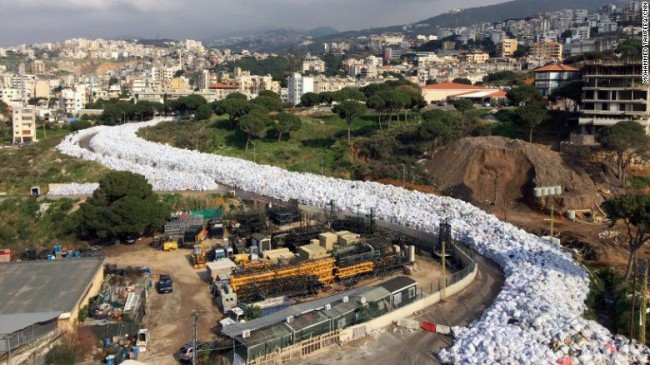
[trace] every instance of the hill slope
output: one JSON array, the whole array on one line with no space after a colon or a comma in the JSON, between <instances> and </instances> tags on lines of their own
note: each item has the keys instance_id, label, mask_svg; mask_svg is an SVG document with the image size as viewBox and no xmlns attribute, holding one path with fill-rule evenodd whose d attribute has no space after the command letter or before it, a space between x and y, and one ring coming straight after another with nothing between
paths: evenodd
<instances>
[{"instance_id":1,"label":"hill slope","mask_svg":"<svg viewBox=\"0 0 650 365\"><path fill-rule=\"evenodd\" d=\"M610 2L606 0L576 0L569 2L562 0L515 0L500 4L466 9L459 13L446 13L414 23L427 26L417 28L416 32L422 34L431 33L436 27L446 27L467 26L482 22L493 22L511 19L516 19L534 16L540 12L545 11L552 11L569 8L574 9L586 9L592 11ZM403 29L403 25L392 26L345 32L331 35L321 38L324 40L346 38L346 37L376 34L386 32L399 31Z\"/></svg>"}]
</instances>

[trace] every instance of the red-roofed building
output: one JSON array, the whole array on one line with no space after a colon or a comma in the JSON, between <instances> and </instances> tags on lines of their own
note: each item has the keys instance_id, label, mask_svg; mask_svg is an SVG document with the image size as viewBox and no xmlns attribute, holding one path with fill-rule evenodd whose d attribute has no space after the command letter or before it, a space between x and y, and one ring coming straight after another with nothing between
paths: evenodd
<instances>
[{"instance_id":1,"label":"red-roofed building","mask_svg":"<svg viewBox=\"0 0 650 365\"><path fill-rule=\"evenodd\" d=\"M579 76L579 70L571 66L560 64L550 64L531 70L535 75L535 87L545 96L549 96L552 92L555 89L570 81L577 79Z\"/></svg>"},{"instance_id":2,"label":"red-roofed building","mask_svg":"<svg viewBox=\"0 0 650 365\"><path fill-rule=\"evenodd\" d=\"M488 98L493 94L497 95L501 90L497 88L486 88L479 86L462 84L451 82L445 82L443 83L428 85L422 87L422 95L428 104L446 100L449 98L460 97L476 99L477 98L481 99Z\"/></svg>"}]
</instances>

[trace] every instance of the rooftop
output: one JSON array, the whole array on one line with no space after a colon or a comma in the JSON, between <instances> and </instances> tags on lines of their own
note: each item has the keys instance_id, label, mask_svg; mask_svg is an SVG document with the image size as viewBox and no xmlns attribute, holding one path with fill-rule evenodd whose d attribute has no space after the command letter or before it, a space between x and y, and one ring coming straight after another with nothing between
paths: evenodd
<instances>
[{"instance_id":1,"label":"rooftop","mask_svg":"<svg viewBox=\"0 0 650 365\"><path fill-rule=\"evenodd\" d=\"M475 89L484 89L483 87L479 86L463 84L451 82L445 82L443 83L428 85L423 86L422 89L435 90L441 90L454 89L458 90Z\"/></svg>"},{"instance_id":2,"label":"rooftop","mask_svg":"<svg viewBox=\"0 0 650 365\"><path fill-rule=\"evenodd\" d=\"M559 64L551 64L533 69L532 72L575 72L579 71L578 69L567 65Z\"/></svg>"},{"instance_id":3,"label":"rooftop","mask_svg":"<svg viewBox=\"0 0 650 365\"><path fill-rule=\"evenodd\" d=\"M394 278L377 285L384 288L391 293L394 293L398 291L413 285L417 285L417 281L405 276L401 276Z\"/></svg>"},{"instance_id":4,"label":"rooftop","mask_svg":"<svg viewBox=\"0 0 650 365\"><path fill-rule=\"evenodd\" d=\"M71 311L86 292L92 280L104 264L104 258L89 258L70 260L64 259L49 261L44 260L4 263L0 263L0 314L9 314L55 312L67 313Z\"/></svg>"}]
</instances>

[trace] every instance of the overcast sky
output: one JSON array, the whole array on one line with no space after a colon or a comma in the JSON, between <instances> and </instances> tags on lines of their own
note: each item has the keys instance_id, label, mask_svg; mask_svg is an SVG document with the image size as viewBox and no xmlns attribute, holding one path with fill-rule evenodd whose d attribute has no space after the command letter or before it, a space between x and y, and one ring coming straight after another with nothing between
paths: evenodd
<instances>
[{"instance_id":1,"label":"overcast sky","mask_svg":"<svg viewBox=\"0 0 650 365\"><path fill-rule=\"evenodd\" d=\"M310 29L321 26L331 26L341 31L388 25L402 24L428 18L453 8L478 6L504 2L505 0L275 0L0 0L0 45L4 46L49 41L58 41L74 37L105 38L127 36L143 38L203 38L244 31L277 28Z\"/></svg>"}]
</instances>

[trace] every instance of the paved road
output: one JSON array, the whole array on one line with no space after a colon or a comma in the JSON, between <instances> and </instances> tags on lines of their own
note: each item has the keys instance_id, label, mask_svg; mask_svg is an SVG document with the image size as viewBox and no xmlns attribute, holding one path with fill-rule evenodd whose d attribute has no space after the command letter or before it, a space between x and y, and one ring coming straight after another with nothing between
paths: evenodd
<instances>
[{"instance_id":1,"label":"paved road","mask_svg":"<svg viewBox=\"0 0 650 365\"><path fill-rule=\"evenodd\" d=\"M366 339L354 341L339 348L331 350L302 362L303 365L348 364L353 365L362 364L385 365L392 364L440 364L435 354L442 349L451 345L452 337L423 331L412 332L396 330L389 328L385 332ZM476 279L467 289L443 302L430 307L424 312L413 317L413 319L454 326L463 326L480 317L482 313L492 302L501 289L504 279L502 272L494 263L482 257L477 257L479 271Z\"/></svg>"}]
</instances>

